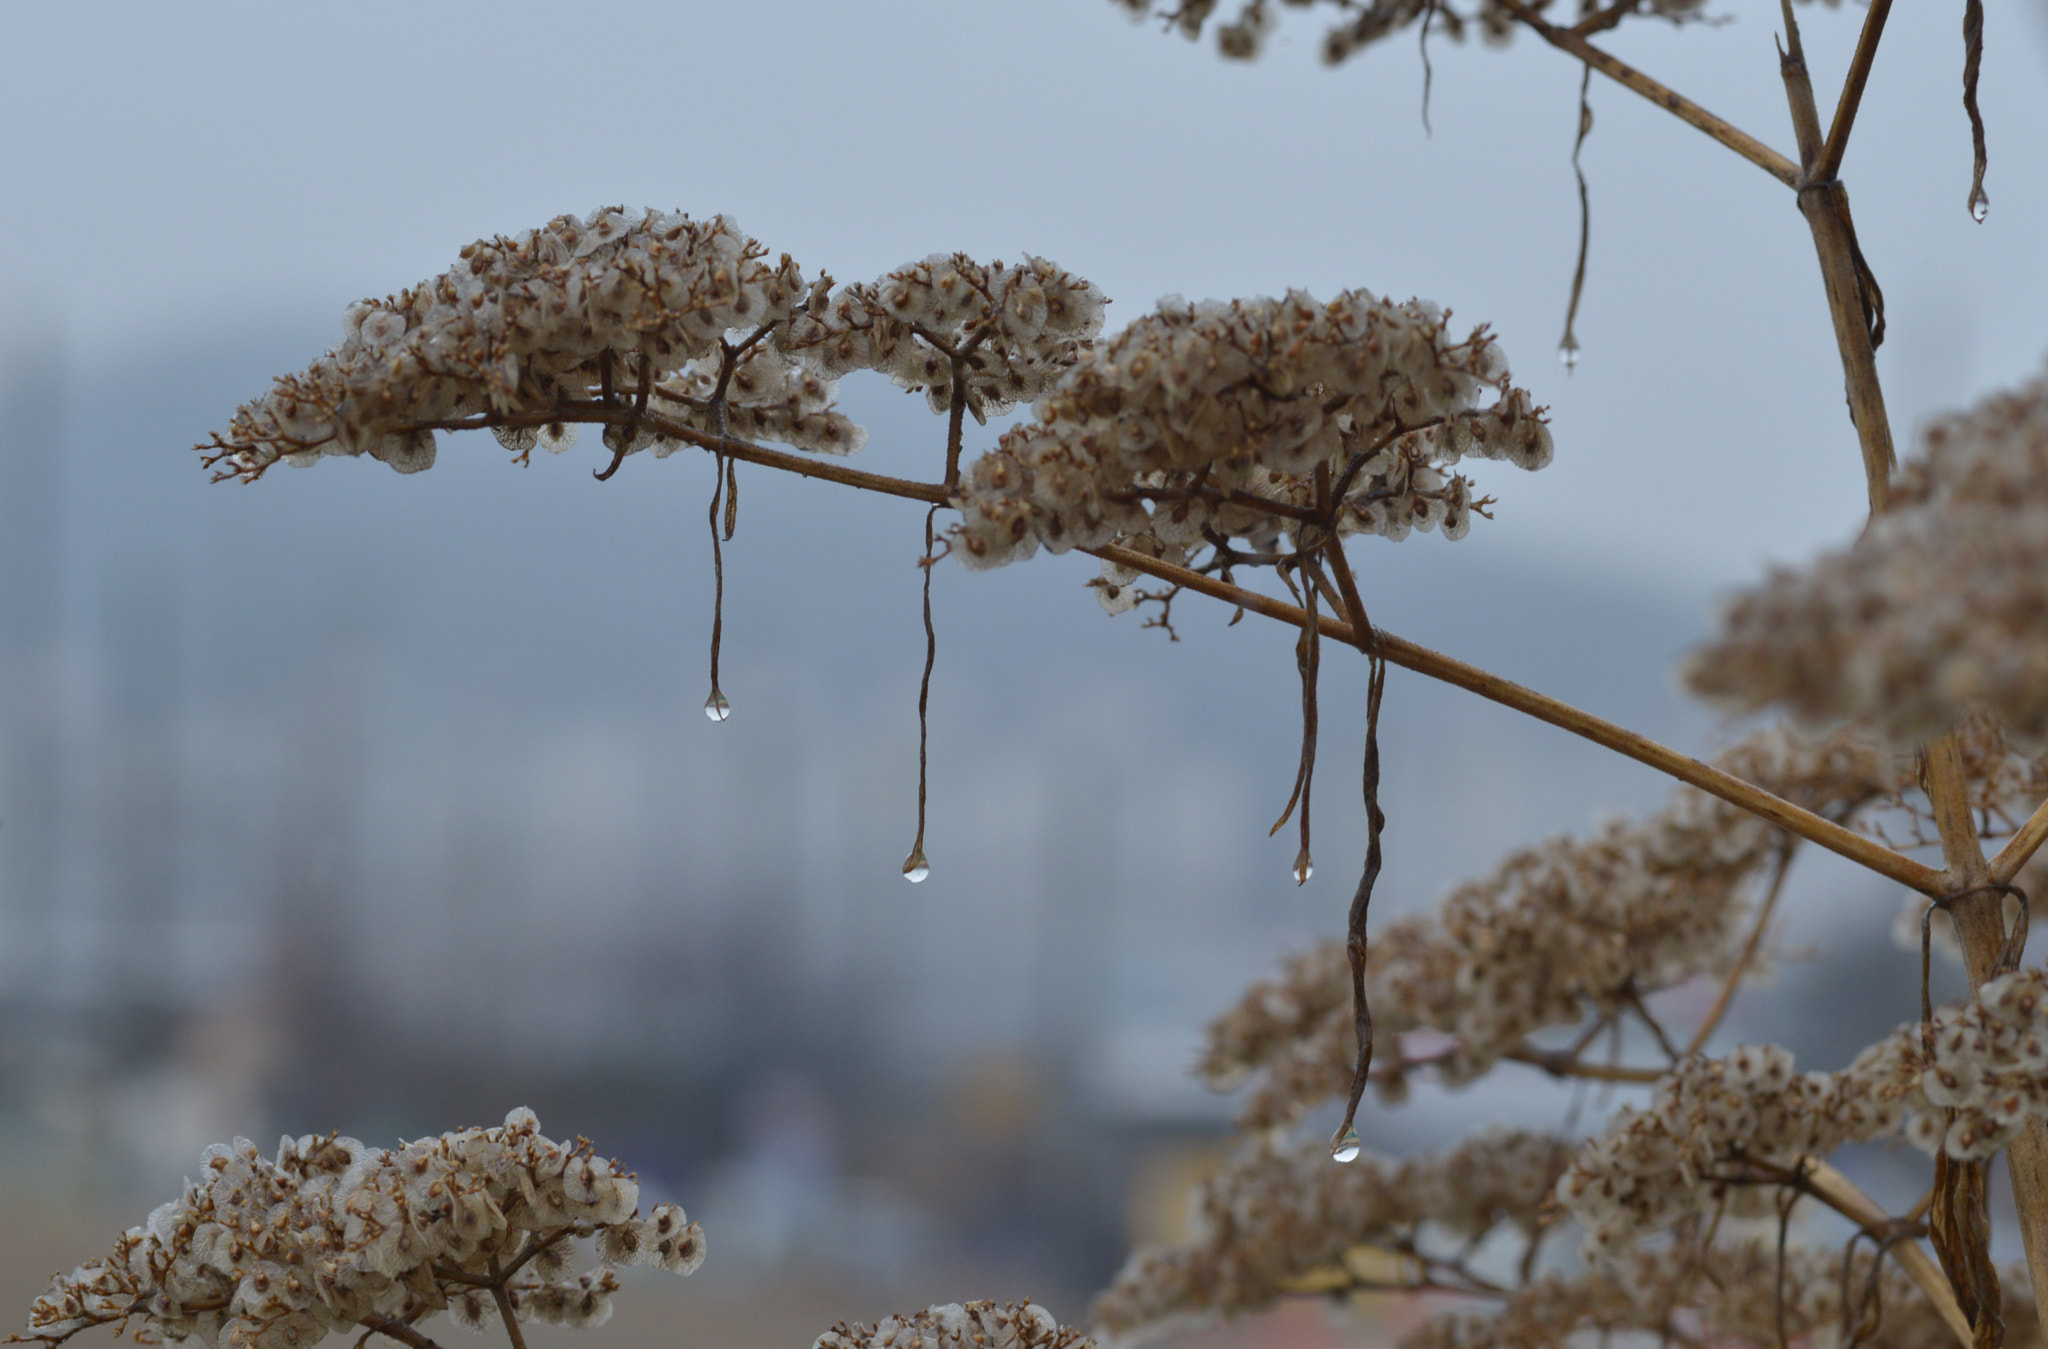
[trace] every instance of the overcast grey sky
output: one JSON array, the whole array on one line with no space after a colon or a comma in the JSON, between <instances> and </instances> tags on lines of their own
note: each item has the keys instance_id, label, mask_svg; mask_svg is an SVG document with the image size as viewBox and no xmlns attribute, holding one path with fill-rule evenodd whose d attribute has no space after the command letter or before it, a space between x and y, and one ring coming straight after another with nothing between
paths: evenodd
<instances>
[{"instance_id":1,"label":"overcast grey sky","mask_svg":"<svg viewBox=\"0 0 2048 1349\"><path fill-rule=\"evenodd\" d=\"M1033 250L1098 281L1115 299L1113 327L1169 292L1204 298L1352 286L1432 298L1500 330L1519 376L1554 407L1558 461L1537 480L1494 468L1501 519L1462 544L1704 593L1853 530L1863 498L1808 238L1783 187L1629 93L1599 81L1586 161L1595 211L1582 366L1567 380L1555 357L1578 222L1569 162L1577 68L1525 36L1508 51L1435 43L1434 139L1423 135L1416 44L1403 37L1329 72L1315 62L1316 20L1296 13L1264 61L1248 68L1121 18L1104 0L926 0L538 5L11 5L0 20L0 179L9 185L0 299L24 325L60 331L77 366L261 324L329 324L352 298L393 290L445 268L464 242L612 201L730 214L770 246L850 280L944 248L997 257ZM1990 0L1983 90L1991 144L1991 220L1977 228L1964 215L1969 140L1959 103L1959 4L1902 6L1894 17L1845 169L1867 253L1887 292L1892 336L1881 357L1899 428L2037 369L2048 345L2045 151L2027 135L2048 124L2048 23L2039 0ZM1776 8L1744 1L1722 27L1632 25L1611 46L1771 143L1790 144L1773 51ZM1828 104L1862 10L1806 6L1807 44ZM205 428L167 425L162 450L175 453Z\"/></svg>"}]
</instances>

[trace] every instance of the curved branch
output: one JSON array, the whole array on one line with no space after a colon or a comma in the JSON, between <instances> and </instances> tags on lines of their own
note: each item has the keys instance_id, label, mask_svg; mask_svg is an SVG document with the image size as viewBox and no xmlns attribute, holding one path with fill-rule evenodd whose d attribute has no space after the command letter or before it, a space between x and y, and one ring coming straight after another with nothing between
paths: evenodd
<instances>
[{"instance_id":1,"label":"curved branch","mask_svg":"<svg viewBox=\"0 0 2048 1349\"><path fill-rule=\"evenodd\" d=\"M1717 797L1892 880L1928 895L1945 894L1943 873L1897 853L1872 840L1715 767L1599 717L1468 664L1376 629L1378 652L1390 663L1456 686L1597 743ZM1297 607L1125 548L1109 546L1083 552L1300 628L1305 614ZM1358 641L1349 625L1329 615L1318 620L1324 635L1353 645Z\"/></svg>"}]
</instances>

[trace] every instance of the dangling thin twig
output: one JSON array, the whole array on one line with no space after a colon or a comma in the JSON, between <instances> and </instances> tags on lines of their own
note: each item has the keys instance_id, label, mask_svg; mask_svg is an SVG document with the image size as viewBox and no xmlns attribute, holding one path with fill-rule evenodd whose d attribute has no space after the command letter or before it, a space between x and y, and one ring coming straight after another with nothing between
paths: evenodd
<instances>
[{"instance_id":1,"label":"dangling thin twig","mask_svg":"<svg viewBox=\"0 0 2048 1349\"><path fill-rule=\"evenodd\" d=\"M1983 47L1983 0L1966 0L1963 30L1966 51L1963 81L1964 105L1971 124L1973 149L1973 173L1968 209L1973 219L1981 223L1988 213L1988 198L1982 185L1987 166L1987 155L1983 122L1978 106L1977 95Z\"/></svg>"},{"instance_id":2,"label":"dangling thin twig","mask_svg":"<svg viewBox=\"0 0 2048 1349\"><path fill-rule=\"evenodd\" d=\"M1378 801L1380 766L1377 729L1387 667L1381 656L1369 651L1368 720L1364 756L1363 791L1368 823L1368 848L1365 866L1350 907L1347 938L1347 954L1351 971L1357 1058L1343 1122L1338 1131L1337 1139L1355 1138L1355 1117L1368 1079L1373 1051L1374 1028L1365 987L1368 948L1366 932L1370 900L1382 863L1382 832L1386 821ZM1362 625L1363 613L1354 616Z\"/></svg>"},{"instance_id":3,"label":"dangling thin twig","mask_svg":"<svg viewBox=\"0 0 2048 1349\"><path fill-rule=\"evenodd\" d=\"M710 648L710 669L711 691L704 706L708 719L722 722L730 716L730 703L720 688L719 669L722 635L723 568L720 517L727 479L727 461L723 455L715 455L714 460L714 489L707 512L714 557L714 610Z\"/></svg>"},{"instance_id":4,"label":"dangling thin twig","mask_svg":"<svg viewBox=\"0 0 2048 1349\"><path fill-rule=\"evenodd\" d=\"M736 529L738 502L738 489L736 471L736 460L728 456L724 460L724 477L725 495L723 529L724 541L731 541Z\"/></svg>"},{"instance_id":5,"label":"dangling thin twig","mask_svg":"<svg viewBox=\"0 0 2048 1349\"><path fill-rule=\"evenodd\" d=\"M1294 789L1282 813L1269 831L1269 837L1286 824L1300 805L1300 847L1292 869L1297 884L1305 884L1313 870L1310 838L1312 784L1319 725L1317 690L1320 660L1320 629L1317 614L1318 585L1314 576L1304 569L1302 577L1302 595L1306 617L1297 645L1297 664L1302 684L1302 746Z\"/></svg>"},{"instance_id":6,"label":"dangling thin twig","mask_svg":"<svg viewBox=\"0 0 2048 1349\"><path fill-rule=\"evenodd\" d=\"M927 775L928 715L929 692L936 651L936 640L931 608L931 584L935 545L935 518L938 506L934 505L928 510L924 533L924 554L920 562L924 572L922 610L927 646L918 702L919 742L916 834L913 847L904 864L904 876L915 884L922 881L929 875L929 865L922 846L925 832L928 779Z\"/></svg>"},{"instance_id":7,"label":"dangling thin twig","mask_svg":"<svg viewBox=\"0 0 2048 1349\"><path fill-rule=\"evenodd\" d=\"M1576 178L1581 212L1581 230L1565 328L1559 349L1568 373L1575 367L1581 349L1575 335L1575 322L1585 280L1590 239L1590 206L1589 191L1580 156L1583 145L1594 123L1589 99L1592 68L1589 63L1583 68L1579 102L1579 122L1570 162Z\"/></svg>"},{"instance_id":8,"label":"dangling thin twig","mask_svg":"<svg viewBox=\"0 0 2048 1349\"><path fill-rule=\"evenodd\" d=\"M1421 119L1427 137L1434 138L1430 120L1430 108L1433 73L1428 47L1431 24L1436 8L1436 0L1425 0L1419 43L1424 78L1421 102Z\"/></svg>"}]
</instances>

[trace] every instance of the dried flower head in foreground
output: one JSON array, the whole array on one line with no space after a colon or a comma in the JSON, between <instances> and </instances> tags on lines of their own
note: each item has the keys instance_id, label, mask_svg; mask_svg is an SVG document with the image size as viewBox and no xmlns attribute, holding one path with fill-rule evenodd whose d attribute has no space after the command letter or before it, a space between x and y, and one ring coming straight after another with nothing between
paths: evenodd
<instances>
[{"instance_id":1,"label":"dried flower head in foreground","mask_svg":"<svg viewBox=\"0 0 2048 1349\"><path fill-rule=\"evenodd\" d=\"M609 1268L576 1271L572 1238L593 1238L603 1266L645 1264L688 1275L704 1259L703 1233L675 1204L663 1204L640 1216L636 1181L583 1143L557 1143L542 1136L532 1112L519 1108L499 1128L471 1128L385 1150L335 1135L285 1138L271 1160L245 1139L206 1149L201 1178L118 1239L111 1254L61 1276L32 1307L28 1332L13 1339L55 1346L90 1326L114 1324L144 1343L189 1340L236 1349L305 1349L336 1329L407 1327L444 1309L474 1327L505 1314L581 1328L605 1321L617 1283Z\"/></svg>"},{"instance_id":2,"label":"dried flower head in foreground","mask_svg":"<svg viewBox=\"0 0 2048 1349\"><path fill-rule=\"evenodd\" d=\"M1721 638L1695 655L1686 674L1696 692L1742 710L1779 702L1812 723L1854 720L1896 743L1911 744L1941 733L1966 711L1994 711L2014 737L2037 743L2048 737L2048 375L2013 393L1997 395L1929 430L1922 455L1898 474L1891 503L1854 544L1799 571L1782 571L1729 607Z\"/></svg>"},{"instance_id":3,"label":"dried flower head in foreground","mask_svg":"<svg viewBox=\"0 0 2048 1349\"><path fill-rule=\"evenodd\" d=\"M251 481L280 459L303 465L328 455L370 455L408 473L433 465L435 424L492 412L513 420L500 434L512 448L567 448L572 408L680 378L661 407L676 420L689 421L701 380L690 379L692 362L719 366L726 335L781 326L811 295L800 268L786 255L771 263L766 250L722 215L702 222L681 214L606 208L580 221L567 214L536 230L471 243L451 270L383 301L361 301L344 315L344 341L304 372L280 378L268 395L239 409L227 431L212 437L210 462L223 464L222 473ZM842 452L858 447L856 429L830 406L831 388L804 377L794 356L771 349L754 356L740 385L727 391L735 422L804 448Z\"/></svg>"},{"instance_id":4,"label":"dried flower head in foreground","mask_svg":"<svg viewBox=\"0 0 2048 1349\"><path fill-rule=\"evenodd\" d=\"M1685 786L1661 810L1640 820L1613 820L1586 838L1560 837L1510 856L1491 874L1459 885L1436 909L1391 921L1371 942L1367 977L1374 1017L1384 1035L1426 1030L1454 1038L1423 1061L1450 1086L1467 1084L1542 1029L1612 1014L1628 1002L1733 962L1753 893L1779 851L1775 831L1760 818ZM1289 963L1280 980L1260 982L1211 1026L1200 1072L1213 1088L1228 1089L1253 1079L1239 1122L1247 1130L1285 1125L1346 1089L1352 1070L1353 1033L1346 957L1334 940ZM1896 766L1843 736L1814 742L1776 727L1752 735L1717 758L1719 766L1808 808L1842 819L1881 799L1896 782ZM1373 1079L1383 1096L1396 1097L1406 1088L1407 1061L1395 1039Z\"/></svg>"},{"instance_id":5,"label":"dried flower head in foreground","mask_svg":"<svg viewBox=\"0 0 2048 1349\"><path fill-rule=\"evenodd\" d=\"M911 1315L890 1317L873 1327L842 1323L817 1338L813 1349L1094 1349L1091 1341L1074 1329L1061 1327L1048 1310L1027 1301L1002 1305L987 1301L932 1306Z\"/></svg>"},{"instance_id":6,"label":"dried flower head in foreground","mask_svg":"<svg viewBox=\"0 0 2048 1349\"><path fill-rule=\"evenodd\" d=\"M1238 535L1264 550L1303 521L1341 535L1375 532L1398 540L1417 527L1460 538L1478 507L1465 477L1446 471L1465 457L1504 459L1531 471L1550 462L1553 442L1528 393L1509 384L1506 357L1483 328L1454 341L1444 313L1424 301L1396 304L1354 289L1323 303L1299 291L1274 299L1195 304L1171 300L1085 352L1034 405L1036 419L1004 435L997 448L971 464L958 501L965 521L953 537L969 566L988 567L1030 556L1041 543L1056 552L1126 539L1142 550L1178 561L1205 542Z\"/></svg>"}]
</instances>

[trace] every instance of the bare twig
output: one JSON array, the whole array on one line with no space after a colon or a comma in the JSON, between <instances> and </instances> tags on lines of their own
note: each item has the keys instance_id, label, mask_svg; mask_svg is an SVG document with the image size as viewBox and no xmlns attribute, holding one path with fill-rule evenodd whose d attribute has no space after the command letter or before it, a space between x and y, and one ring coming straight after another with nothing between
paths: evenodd
<instances>
[{"instance_id":1,"label":"bare twig","mask_svg":"<svg viewBox=\"0 0 2048 1349\"><path fill-rule=\"evenodd\" d=\"M1796 841L1788 837L1780 840L1778 859L1763 901L1749 935L1736 961L1727 974L1714 1004L1687 1045L1683 1057L1688 1058L1701 1052L1729 1009L1739 985L1751 967L1773 914L1796 849Z\"/></svg>"},{"instance_id":2,"label":"bare twig","mask_svg":"<svg viewBox=\"0 0 2048 1349\"><path fill-rule=\"evenodd\" d=\"M1861 99L1891 6L1891 0L1871 0L1822 154L1811 170L1816 181L1831 181L1838 175Z\"/></svg>"},{"instance_id":3,"label":"bare twig","mask_svg":"<svg viewBox=\"0 0 2048 1349\"><path fill-rule=\"evenodd\" d=\"M1461 688L1602 745L1748 811L1784 829L1912 889L1930 895L1941 893L1942 873L1728 773L1597 716L1376 628L1375 646L1390 663ZM1108 546L1085 550L1092 555L1297 627L1305 617L1298 607L1122 547ZM1356 645L1357 639L1350 626L1329 615L1320 620L1324 636Z\"/></svg>"},{"instance_id":4,"label":"bare twig","mask_svg":"<svg viewBox=\"0 0 2048 1349\"><path fill-rule=\"evenodd\" d=\"M1904 1241L1889 1245L1889 1252L1966 1349L1974 1343L1971 1329L1944 1274L1918 1241ZM1894 1221L1879 1205L1839 1171L1821 1159L1810 1159L1806 1166L1806 1182L1811 1193L1839 1213L1872 1232L1881 1232Z\"/></svg>"},{"instance_id":5,"label":"bare twig","mask_svg":"<svg viewBox=\"0 0 2048 1349\"><path fill-rule=\"evenodd\" d=\"M1596 47L1571 31L1553 26L1520 0L1500 0L1500 4L1544 39L1680 118L1791 186L1799 185L1799 166L1746 133L1659 82Z\"/></svg>"},{"instance_id":6,"label":"bare twig","mask_svg":"<svg viewBox=\"0 0 2048 1349\"><path fill-rule=\"evenodd\" d=\"M404 1321L385 1315L372 1313L361 1319L359 1323L368 1329L400 1342L414 1349L442 1349L435 1341Z\"/></svg>"},{"instance_id":7,"label":"bare twig","mask_svg":"<svg viewBox=\"0 0 2048 1349\"><path fill-rule=\"evenodd\" d=\"M2048 801L2044 801L1989 863L1988 879L1995 883L2009 883L2019 871L2048 838Z\"/></svg>"}]
</instances>

